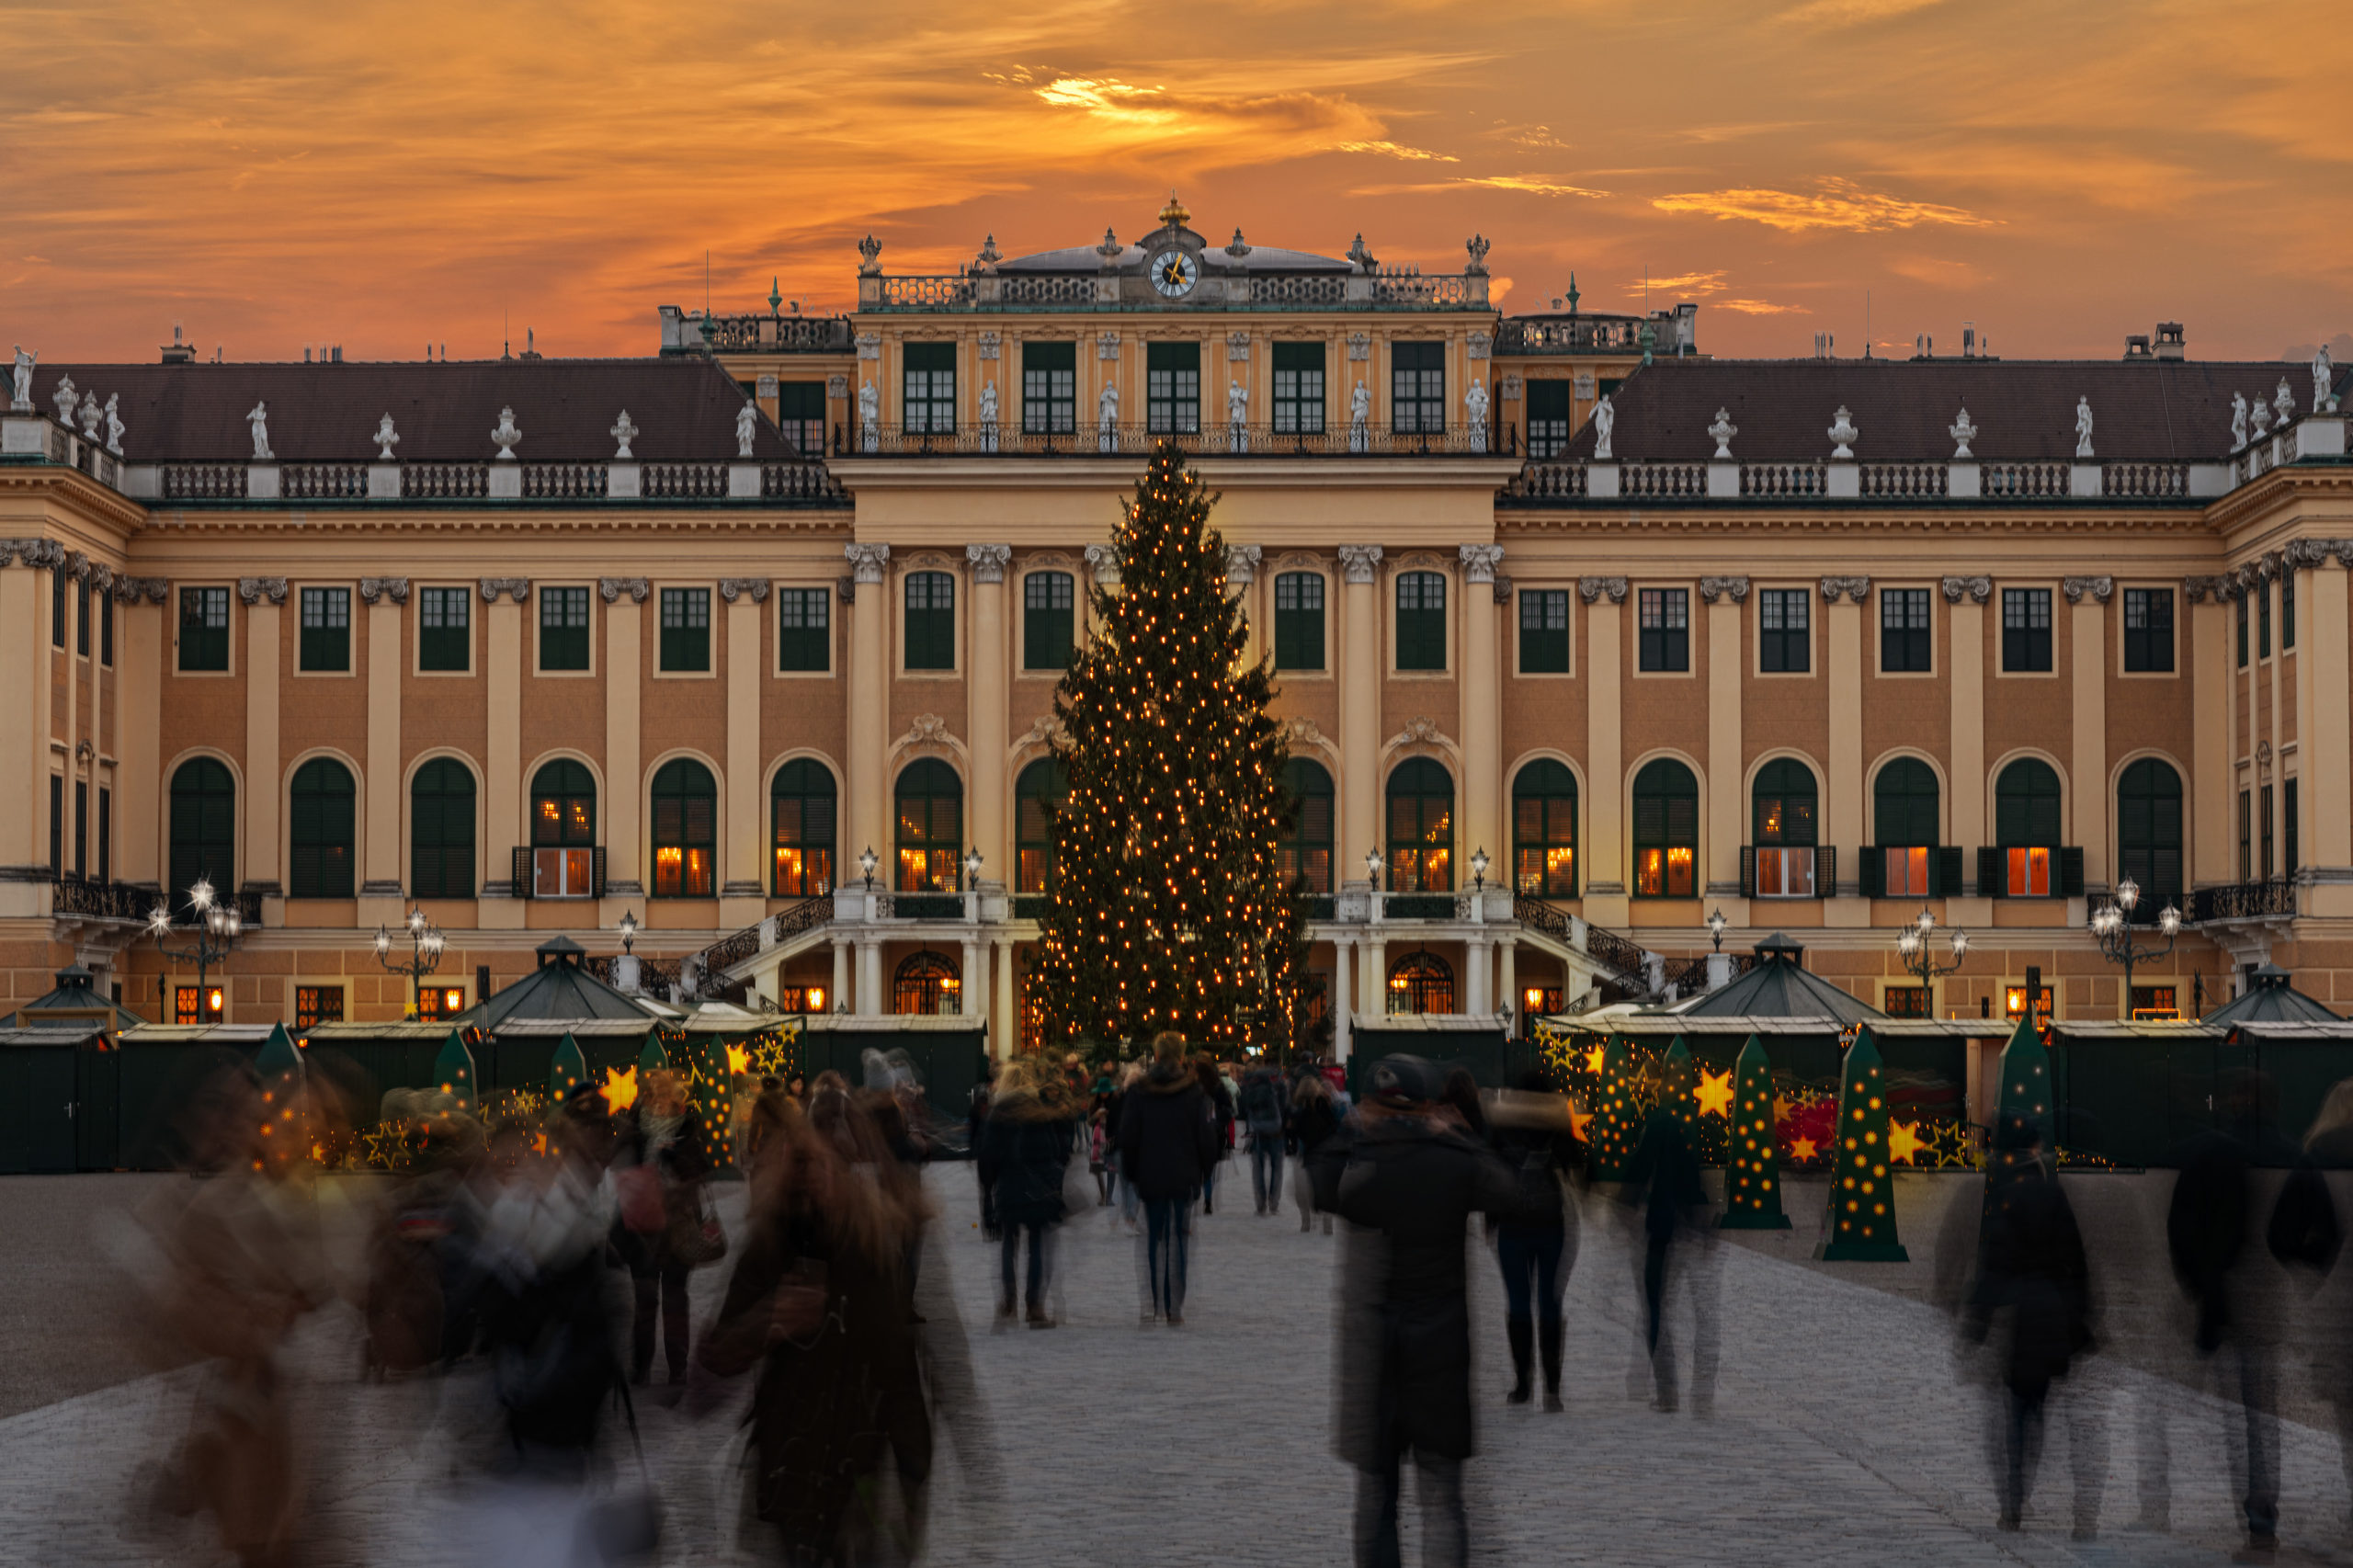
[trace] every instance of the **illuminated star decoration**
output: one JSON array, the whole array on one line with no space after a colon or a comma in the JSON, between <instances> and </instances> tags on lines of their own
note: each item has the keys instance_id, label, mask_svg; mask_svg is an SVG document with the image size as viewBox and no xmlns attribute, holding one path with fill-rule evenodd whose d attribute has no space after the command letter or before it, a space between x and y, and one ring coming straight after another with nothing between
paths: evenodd
<instances>
[{"instance_id":1,"label":"illuminated star decoration","mask_svg":"<svg viewBox=\"0 0 2353 1568\"><path fill-rule=\"evenodd\" d=\"M1586 1071L1597 1076L1604 1072L1607 1055L1606 1047L1597 1045L1586 1051Z\"/></svg>"},{"instance_id":2,"label":"illuminated star decoration","mask_svg":"<svg viewBox=\"0 0 2353 1568\"><path fill-rule=\"evenodd\" d=\"M1700 1115L1712 1114L1729 1120L1734 1094L1732 1070L1711 1073L1702 1067L1695 1095Z\"/></svg>"},{"instance_id":3,"label":"illuminated star decoration","mask_svg":"<svg viewBox=\"0 0 2353 1568\"><path fill-rule=\"evenodd\" d=\"M1914 1164L1915 1154L1927 1142L1919 1136L1916 1124L1892 1122L1887 1143L1889 1160Z\"/></svg>"},{"instance_id":4,"label":"illuminated star decoration","mask_svg":"<svg viewBox=\"0 0 2353 1568\"><path fill-rule=\"evenodd\" d=\"M1791 1141L1790 1151L1792 1159L1800 1162L1814 1160L1818 1153L1818 1146L1813 1139L1799 1136Z\"/></svg>"},{"instance_id":5,"label":"illuminated star decoration","mask_svg":"<svg viewBox=\"0 0 2353 1568\"><path fill-rule=\"evenodd\" d=\"M617 1113L632 1107L638 1096L637 1068L632 1066L624 1068L611 1068L608 1070L608 1082L600 1091L612 1112Z\"/></svg>"},{"instance_id":6,"label":"illuminated star decoration","mask_svg":"<svg viewBox=\"0 0 2353 1568\"><path fill-rule=\"evenodd\" d=\"M749 1073L750 1049L745 1046L730 1044L725 1047L727 1069L732 1076Z\"/></svg>"},{"instance_id":7,"label":"illuminated star decoration","mask_svg":"<svg viewBox=\"0 0 2353 1568\"><path fill-rule=\"evenodd\" d=\"M1581 1142L1588 1141L1587 1130L1594 1119L1593 1114L1579 1112L1573 1109L1570 1112L1573 1137Z\"/></svg>"}]
</instances>

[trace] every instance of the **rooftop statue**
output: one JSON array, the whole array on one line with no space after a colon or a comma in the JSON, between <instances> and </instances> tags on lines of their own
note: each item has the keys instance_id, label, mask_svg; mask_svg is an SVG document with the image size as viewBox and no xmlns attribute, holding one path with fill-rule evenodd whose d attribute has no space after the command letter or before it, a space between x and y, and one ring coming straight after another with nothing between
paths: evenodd
<instances>
[{"instance_id":1,"label":"rooftop statue","mask_svg":"<svg viewBox=\"0 0 2353 1568\"><path fill-rule=\"evenodd\" d=\"M244 416L249 426L253 443L253 460L264 462L275 460L269 443L267 426L268 413L266 401L261 401Z\"/></svg>"},{"instance_id":2,"label":"rooftop statue","mask_svg":"<svg viewBox=\"0 0 2353 1568\"><path fill-rule=\"evenodd\" d=\"M1349 449L1351 452L1360 453L1369 451L1369 426L1370 401L1369 387L1359 381L1351 392Z\"/></svg>"},{"instance_id":3,"label":"rooftop statue","mask_svg":"<svg viewBox=\"0 0 2353 1568\"><path fill-rule=\"evenodd\" d=\"M858 399L861 451L870 453L879 451L880 422L880 393L876 383L865 381L859 387Z\"/></svg>"},{"instance_id":4,"label":"rooftop statue","mask_svg":"<svg viewBox=\"0 0 2353 1568\"><path fill-rule=\"evenodd\" d=\"M2079 460L2094 457L2093 441L2094 418L2087 396L2079 397L2075 416L2075 428L2077 439L2075 456Z\"/></svg>"},{"instance_id":5,"label":"rooftop statue","mask_svg":"<svg viewBox=\"0 0 2353 1568\"><path fill-rule=\"evenodd\" d=\"M119 414L119 394L109 394L104 409L108 449L117 456L122 456L121 438L127 427Z\"/></svg>"},{"instance_id":6,"label":"rooftop statue","mask_svg":"<svg viewBox=\"0 0 2353 1568\"><path fill-rule=\"evenodd\" d=\"M1851 460L1855 456L1851 445L1859 438L1859 431L1853 422L1849 409L1843 404L1836 410L1833 426L1825 432L1835 444L1832 458L1836 460Z\"/></svg>"},{"instance_id":7,"label":"rooftop statue","mask_svg":"<svg viewBox=\"0 0 2353 1568\"><path fill-rule=\"evenodd\" d=\"M757 409L753 402L747 398L740 407L735 421L735 433L739 449L738 457L747 459L754 455L754 440L756 429Z\"/></svg>"},{"instance_id":8,"label":"rooftop statue","mask_svg":"<svg viewBox=\"0 0 2353 1568\"><path fill-rule=\"evenodd\" d=\"M37 354L27 351L18 344L14 350L13 385L11 412L24 413L32 411L31 382Z\"/></svg>"},{"instance_id":9,"label":"rooftop statue","mask_svg":"<svg viewBox=\"0 0 2353 1568\"><path fill-rule=\"evenodd\" d=\"M632 422L627 410L623 409L614 426L608 432L619 444L613 461L634 461L631 442L642 432Z\"/></svg>"},{"instance_id":10,"label":"rooftop statue","mask_svg":"<svg viewBox=\"0 0 2353 1568\"><path fill-rule=\"evenodd\" d=\"M1119 394L1116 385L1106 383L1098 398L1098 450L1108 452L1118 451L1117 426L1119 414Z\"/></svg>"},{"instance_id":11,"label":"rooftop statue","mask_svg":"<svg viewBox=\"0 0 2353 1568\"><path fill-rule=\"evenodd\" d=\"M1957 444L1952 460L1974 460L1971 444L1979 433L1964 406L1961 410L1957 420L1949 429L1949 434Z\"/></svg>"},{"instance_id":12,"label":"rooftop statue","mask_svg":"<svg viewBox=\"0 0 2353 1568\"><path fill-rule=\"evenodd\" d=\"M1596 460L1613 460L1612 441L1615 419L1614 405L1610 395L1605 394L1596 405L1592 417L1597 435L1594 457Z\"/></svg>"},{"instance_id":13,"label":"rooftop statue","mask_svg":"<svg viewBox=\"0 0 2353 1568\"><path fill-rule=\"evenodd\" d=\"M1730 445L1732 438L1738 434L1738 427L1729 421L1728 409L1720 406L1713 423L1704 431L1716 444L1712 460L1728 461L1734 460Z\"/></svg>"},{"instance_id":14,"label":"rooftop statue","mask_svg":"<svg viewBox=\"0 0 2353 1568\"><path fill-rule=\"evenodd\" d=\"M85 439L94 440L97 438L101 417L101 408L93 390L85 392L80 409L80 421L82 434Z\"/></svg>"},{"instance_id":15,"label":"rooftop statue","mask_svg":"<svg viewBox=\"0 0 2353 1568\"><path fill-rule=\"evenodd\" d=\"M2312 365L2313 383L2313 408L2316 413L2336 413L2340 402L2333 392L2334 369L2328 346L2323 343L2316 350Z\"/></svg>"},{"instance_id":16,"label":"rooftop statue","mask_svg":"<svg viewBox=\"0 0 2353 1568\"><path fill-rule=\"evenodd\" d=\"M2292 419L2295 404L2289 381L2283 374L2278 383L2273 402L2273 406L2276 426L2284 426Z\"/></svg>"},{"instance_id":17,"label":"rooftop statue","mask_svg":"<svg viewBox=\"0 0 2353 1568\"><path fill-rule=\"evenodd\" d=\"M2257 398L2251 405L2251 416L2254 438L2259 440L2269 435L2272 419L2272 412L2269 404Z\"/></svg>"},{"instance_id":18,"label":"rooftop statue","mask_svg":"<svg viewBox=\"0 0 2353 1568\"><path fill-rule=\"evenodd\" d=\"M59 424L71 426L79 399L78 392L70 375L63 376L52 395L52 402L56 411L56 419Z\"/></svg>"},{"instance_id":19,"label":"rooftop statue","mask_svg":"<svg viewBox=\"0 0 2353 1568\"><path fill-rule=\"evenodd\" d=\"M1489 395L1482 379L1474 379L1464 398L1467 420L1469 426L1471 449L1474 452L1484 452L1487 449Z\"/></svg>"},{"instance_id":20,"label":"rooftop statue","mask_svg":"<svg viewBox=\"0 0 2353 1568\"><path fill-rule=\"evenodd\" d=\"M2231 450L2236 451L2249 443L2248 423L2249 414L2247 400L2243 393L2234 392L2232 400Z\"/></svg>"}]
</instances>

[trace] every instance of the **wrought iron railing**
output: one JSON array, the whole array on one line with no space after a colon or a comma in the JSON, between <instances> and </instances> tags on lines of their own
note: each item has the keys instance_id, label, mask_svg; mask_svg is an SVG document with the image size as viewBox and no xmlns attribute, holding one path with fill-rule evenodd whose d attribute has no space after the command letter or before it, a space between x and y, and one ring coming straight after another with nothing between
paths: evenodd
<instances>
[{"instance_id":1,"label":"wrought iron railing","mask_svg":"<svg viewBox=\"0 0 2353 1568\"><path fill-rule=\"evenodd\" d=\"M156 890L117 882L68 878L51 880L51 908L54 915L113 920L144 921L162 896ZM256 919L258 915L258 897L254 901Z\"/></svg>"},{"instance_id":2,"label":"wrought iron railing","mask_svg":"<svg viewBox=\"0 0 2353 1568\"><path fill-rule=\"evenodd\" d=\"M832 922L835 912L835 900L831 894L807 899L774 918L773 938L779 945L808 930Z\"/></svg>"},{"instance_id":3,"label":"wrought iron railing","mask_svg":"<svg viewBox=\"0 0 2353 1568\"><path fill-rule=\"evenodd\" d=\"M1393 920L1451 921L1458 916L1458 897L1451 893L1429 894L1386 894L1381 906L1384 918Z\"/></svg>"},{"instance_id":4,"label":"wrought iron railing","mask_svg":"<svg viewBox=\"0 0 2353 1568\"><path fill-rule=\"evenodd\" d=\"M1187 453L1205 457L1293 457L1519 455L1517 426L1496 428L1455 425L1434 430L1402 430L1369 424L1361 428L1344 423L1317 430L1285 429L1267 423L1226 424L1203 418L1182 429L1152 423L1095 424L1066 431L1027 431L1012 426L969 424L944 429L876 424L836 427L833 454L839 458L935 456L1072 457L1148 454L1160 441L1171 441Z\"/></svg>"},{"instance_id":5,"label":"wrought iron railing","mask_svg":"<svg viewBox=\"0 0 2353 1568\"><path fill-rule=\"evenodd\" d=\"M962 895L952 893L902 893L883 896L880 901L880 917L926 921L961 920L964 918L965 901Z\"/></svg>"},{"instance_id":6,"label":"wrought iron railing","mask_svg":"<svg viewBox=\"0 0 2353 1568\"><path fill-rule=\"evenodd\" d=\"M1564 945L1573 945L1573 932L1569 916L1536 897L1526 894L1515 894L1513 906L1514 915L1520 925L1541 933Z\"/></svg>"},{"instance_id":7,"label":"wrought iron railing","mask_svg":"<svg viewBox=\"0 0 2353 1568\"><path fill-rule=\"evenodd\" d=\"M1587 923L1585 927L1586 955L1603 967L1618 974L1647 983L1647 953L1639 945L1618 934Z\"/></svg>"},{"instance_id":8,"label":"wrought iron railing","mask_svg":"<svg viewBox=\"0 0 2353 1568\"><path fill-rule=\"evenodd\" d=\"M642 991L674 991L680 980L682 960L678 959L658 959L638 956L639 988ZM582 960L582 969L608 984L615 984L615 968L619 955L588 955Z\"/></svg>"},{"instance_id":9,"label":"wrought iron railing","mask_svg":"<svg viewBox=\"0 0 2353 1568\"><path fill-rule=\"evenodd\" d=\"M1336 919L1336 900L1331 895L1310 894L1300 898L1302 918L1309 922L1331 922Z\"/></svg>"},{"instance_id":10,"label":"wrought iron railing","mask_svg":"<svg viewBox=\"0 0 2353 1568\"><path fill-rule=\"evenodd\" d=\"M1015 895L1010 902L1012 917L1018 920L1039 921L1043 919L1050 911L1051 898L1050 894L1029 893Z\"/></svg>"},{"instance_id":11,"label":"wrought iron railing","mask_svg":"<svg viewBox=\"0 0 2353 1568\"><path fill-rule=\"evenodd\" d=\"M2297 913L2294 883L2285 877L2263 881L2196 889L2189 897L2188 920L2193 924L2218 921L2291 917Z\"/></svg>"},{"instance_id":12,"label":"wrought iron railing","mask_svg":"<svg viewBox=\"0 0 2353 1568\"><path fill-rule=\"evenodd\" d=\"M702 970L706 973L716 973L754 956L762 949L762 927L764 922L739 930L703 949L700 955Z\"/></svg>"}]
</instances>

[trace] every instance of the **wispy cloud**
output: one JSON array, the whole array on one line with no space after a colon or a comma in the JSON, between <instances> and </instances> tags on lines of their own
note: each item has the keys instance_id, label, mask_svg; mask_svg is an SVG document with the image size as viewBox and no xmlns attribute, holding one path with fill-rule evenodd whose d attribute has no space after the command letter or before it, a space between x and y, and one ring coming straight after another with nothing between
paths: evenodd
<instances>
[{"instance_id":1,"label":"wispy cloud","mask_svg":"<svg viewBox=\"0 0 2353 1568\"><path fill-rule=\"evenodd\" d=\"M1706 192L1677 193L1654 198L1651 205L1662 211L1709 216L1722 220L1746 220L1788 232L1832 230L1860 233L1909 229L1925 224L1986 226L1997 222L1957 207L1917 201L1865 189L1848 179L1834 176L1822 178L1812 195L1768 188L1737 187Z\"/></svg>"},{"instance_id":2,"label":"wispy cloud","mask_svg":"<svg viewBox=\"0 0 2353 1568\"><path fill-rule=\"evenodd\" d=\"M1452 155L1384 140L1343 142L1336 149L1341 152L1378 155L1408 161L1459 163L1460 159Z\"/></svg>"},{"instance_id":3,"label":"wispy cloud","mask_svg":"<svg viewBox=\"0 0 2353 1568\"><path fill-rule=\"evenodd\" d=\"M1608 197L1611 193L1544 177L1517 175L1501 175L1483 176L1461 176L1449 183L1460 186L1478 187L1552 197L1572 196L1599 199Z\"/></svg>"},{"instance_id":4,"label":"wispy cloud","mask_svg":"<svg viewBox=\"0 0 2353 1568\"><path fill-rule=\"evenodd\" d=\"M1641 293L1650 290L1703 296L1721 292L1725 287L1726 271L1719 269L1631 280L1623 285L1628 293Z\"/></svg>"},{"instance_id":5,"label":"wispy cloud","mask_svg":"<svg viewBox=\"0 0 2353 1568\"><path fill-rule=\"evenodd\" d=\"M1734 298L1714 301L1712 307L1749 315L1768 315L1787 313L1812 313L1808 307L1751 299Z\"/></svg>"},{"instance_id":6,"label":"wispy cloud","mask_svg":"<svg viewBox=\"0 0 2353 1568\"><path fill-rule=\"evenodd\" d=\"M1943 0L1808 0L1776 17L1777 24L1842 27L1892 18L1941 4Z\"/></svg>"}]
</instances>

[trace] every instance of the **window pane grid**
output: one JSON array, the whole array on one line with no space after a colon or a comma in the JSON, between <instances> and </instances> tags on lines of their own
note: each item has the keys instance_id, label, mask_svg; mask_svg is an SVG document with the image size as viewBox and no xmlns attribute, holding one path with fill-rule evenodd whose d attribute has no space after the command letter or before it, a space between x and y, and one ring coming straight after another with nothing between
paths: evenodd
<instances>
[{"instance_id":1,"label":"window pane grid","mask_svg":"<svg viewBox=\"0 0 2353 1568\"><path fill-rule=\"evenodd\" d=\"M910 669L947 670L955 667L954 578L946 573L920 572L908 575L905 590L905 666Z\"/></svg>"},{"instance_id":2,"label":"window pane grid","mask_svg":"<svg viewBox=\"0 0 2353 1568\"><path fill-rule=\"evenodd\" d=\"M1569 668L1568 594L1566 590L1520 590L1519 595L1520 666L1524 674L1566 674Z\"/></svg>"},{"instance_id":3,"label":"window pane grid","mask_svg":"<svg viewBox=\"0 0 2353 1568\"><path fill-rule=\"evenodd\" d=\"M199 672L225 672L229 666L229 590L225 587L183 588L180 597L179 670Z\"/></svg>"},{"instance_id":4,"label":"window pane grid","mask_svg":"<svg viewBox=\"0 0 2353 1568\"><path fill-rule=\"evenodd\" d=\"M471 668L471 590L464 587L426 587L420 589L420 667L429 671L461 672Z\"/></svg>"},{"instance_id":5,"label":"window pane grid","mask_svg":"<svg viewBox=\"0 0 2353 1568\"><path fill-rule=\"evenodd\" d=\"M1688 589L1645 588L1639 591L1638 664L1642 671L1683 672L1689 669L1688 637Z\"/></svg>"},{"instance_id":6,"label":"window pane grid","mask_svg":"<svg viewBox=\"0 0 2353 1568\"><path fill-rule=\"evenodd\" d=\"M1759 668L1768 673L1804 673L1810 671L1810 602L1806 589L1768 589L1759 591Z\"/></svg>"},{"instance_id":7,"label":"window pane grid","mask_svg":"<svg viewBox=\"0 0 2353 1568\"><path fill-rule=\"evenodd\" d=\"M821 672L830 668L830 590L820 588L784 588L779 590L779 667L785 671Z\"/></svg>"},{"instance_id":8,"label":"window pane grid","mask_svg":"<svg viewBox=\"0 0 2353 1568\"><path fill-rule=\"evenodd\" d=\"M1415 572L1402 574L1396 583L1396 663L1400 670L1443 670L1446 666L1446 580L1436 573Z\"/></svg>"},{"instance_id":9,"label":"window pane grid","mask_svg":"<svg viewBox=\"0 0 2353 1568\"><path fill-rule=\"evenodd\" d=\"M300 667L306 671L341 672L349 670L350 590L346 588L307 587L301 590L300 609Z\"/></svg>"},{"instance_id":10,"label":"window pane grid","mask_svg":"<svg viewBox=\"0 0 2353 1568\"><path fill-rule=\"evenodd\" d=\"M2046 673L2052 668L2052 591L2047 589L2004 589L2003 594L2003 642L2005 671Z\"/></svg>"},{"instance_id":11,"label":"window pane grid","mask_svg":"<svg viewBox=\"0 0 2353 1568\"><path fill-rule=\"evenodd\" d=\"M1286 573L1276 577L1276 660L1279 670L1322 670L1324 666L1324 581L1319 573Z\"/></svg>"}]
</instances>

